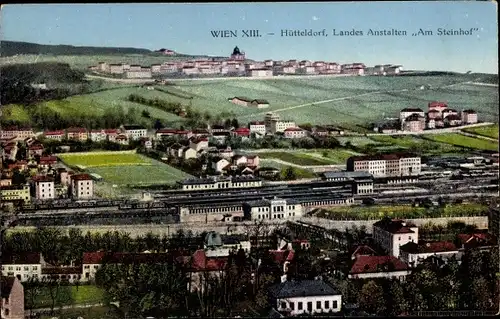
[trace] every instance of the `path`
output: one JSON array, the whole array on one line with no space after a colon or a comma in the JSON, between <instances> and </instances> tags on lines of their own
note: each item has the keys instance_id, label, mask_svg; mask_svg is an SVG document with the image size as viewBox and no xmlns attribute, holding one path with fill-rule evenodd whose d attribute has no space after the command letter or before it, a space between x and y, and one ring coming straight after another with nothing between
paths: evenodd
<instances>
[{"instance_id":1,"label":"path","mask_svg":"<svg viewBox=\"0 0 500 319\"><path fill-rule=\"evenodd\" d=\"M62 309L66 309L83 308L87 308L100 306L104 306L106 304L102 303L97 303L93 304L86 304L72 305L68 305L60 307L61 306L55 306L54 308L54 312L55 312ZM44 312L51 311L51 307L45 307L47 308L27 309L24 311L29 315L30 312L36 313L39 312Z\"/></svg>"},{"instance_id":2,"label":"path","mask_svg":"<svg viewBox=\"0 0 500 319\"><path fill-rule=\"evenodd\" d=\"M479 123L454 127L438 129L434 129L417 132L399 131L392 133L369 133L365 135L367 136L388 135L419 135L432 134L455 133L460 133L462 129L476 127L493 125L495 123L488 122L484 122L486 123Z\"/></svg>"},{"instance_id":3,"label":"path","mask_svg":"<svg viewBox=\"0 0 500 319\"><path fill-rule=\"evenodd\" d=\"M466 136L482 139L497 142L499 142L499 140L497 139L485 136L471 133L462 131L459 132L459 133Z\"/></svg>"}]
</instances>

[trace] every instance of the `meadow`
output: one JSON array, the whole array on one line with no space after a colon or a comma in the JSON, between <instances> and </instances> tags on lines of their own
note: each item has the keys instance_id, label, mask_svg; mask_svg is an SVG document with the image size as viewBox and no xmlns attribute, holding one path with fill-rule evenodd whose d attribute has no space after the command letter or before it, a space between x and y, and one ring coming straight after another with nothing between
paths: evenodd
<instances>
[{"instance_id":1,"label":"meadow","mask_svg":"<svg viewBox=\"0 0 500 319\"><path fill-rule=\"evenodd\" d=\"M425 139L442 143L446 143L452 145L464 147L472 149L476 149L492 151L498 151L498 141L494 141L466 136L458 133L448 133L444 134L433 134L425 136Z\"/></svg>"},{"instance_id":2,"label":"meadow","mask_svg":"<svg viewBox=\"0 0 500 319\"><path fill-rule=\"evenodd\" d=\"M278 112L282 117L301 123L326 124L366 124L366 122L377 121L389 116L396 116L403 107L415 107L426 108L429 101L440 100L448 101L450 107L461 109L469 108L477 110L484 121L495 121L498 116L498 92L496 87L461 85L453 85L471 79L466 75L458 76L372 77L308 77L303 79L297 78L279 78L256 80L245 79L223 80L175 81L175 89L193 96L192 107L202 112L207 111L215 113L226 112L234 112L240 121L261 120L266 112L273 111ZM251 98L267 99L270 103L270 107L265 109L252 109L236 105L227 100L235 96L247 96ZM425 84L431 85L430 89L421 90L420 87ZM186 102L186 99L172 97L179 102Z\"/></svg>"},{"instance_id":3,"label":"meadow","mask_svg":"<svg viewBox=\"0 0 500 319\"><path fill-rule=\"evenodd\" d=\"M427 154L442 153L458 153L463 151L462 148L450 144L433 141L423 138L419 136L403 135L387 136L389 135L376 135L369 137L380 145L375 147L378 151L387 151L393 149L402 149L422 152Z\"/></svg>"},{"instance_id":4,"label":"meadow","mask_svg":"<svg viewBox=\"0 0 500 319\"><path fill-rule=\"evenodd\" d=\"M494 125L477 127L469 128L463 130L463 131L474 134L487 137L498 139L499 137L499 126L500 125L496 124Z\"/></svg>"},{"instance_id":5,"label":"meadow","mask_svg":"<svg viewBox=\"0 0 500 319\"><path fill-rule=\"evenodd\" d=\"M331 161L325 160L306 155L303 153L279 152L266 152L264 153L259 153L259 157L263 159L278 159L282 161L302 166L324 165L328 165L332 164Z\"/></svg>"},{"instance_id":6,"label":"meadow","mask_svg":"<svg viewBox=\"0 0 500 319\"><path fill-rule=\"evenodd\" d=\"M189 175L175 168L168 165L141 155L130 152L93 152L84 154L66 154L58 155L65 164L72 166L84 166L86 172L100 175L105 182L120 186L150 185L157 184L169 184L189 177Z\"/></svg>"},{"instance_id":7,"label":"meadow","mask_svg":"<svg viewBox=\"0 0 500 319\"><path fill-rule=\"evenodd\" d=\"M87 285L73 286L69 285L67 286L60 286L55 297L56 301L56 306L70 305L93 304L103 302L104 291L96 286L92 285ZM31 309L51 307L52 301L50 294L50 289L47 287L42 287L40 292L36 296L33 303L28 296L30 295L29 288L25 292L26 304L26 308Z\"/></svg>"}]
</instances>

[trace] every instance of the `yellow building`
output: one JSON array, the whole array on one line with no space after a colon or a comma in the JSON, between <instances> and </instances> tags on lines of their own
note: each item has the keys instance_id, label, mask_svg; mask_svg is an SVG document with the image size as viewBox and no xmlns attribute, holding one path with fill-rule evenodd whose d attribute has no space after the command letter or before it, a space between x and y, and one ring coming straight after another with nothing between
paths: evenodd
<instances>
[{"instance_id":1,"label":"yellow building","mask_svg":"<svg viewBox=\"0 0 500 319\"><path fill-rule=\"evenodd\" d=\"M30 190L29 185L11 185L9 186L1 186L0 189L0 197L1 201L16 201L21 200L25 202L25 203L29 203L30 201Z\"/></svg>"}]
</instances>

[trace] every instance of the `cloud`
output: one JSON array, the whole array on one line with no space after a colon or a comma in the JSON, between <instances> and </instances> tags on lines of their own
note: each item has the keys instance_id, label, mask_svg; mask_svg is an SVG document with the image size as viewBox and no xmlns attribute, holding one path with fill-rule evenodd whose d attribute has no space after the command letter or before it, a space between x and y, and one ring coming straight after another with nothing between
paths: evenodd
<instances>
[{"instance_id":1,"label":"cloud","mask_svg":"<svg viewBox=\"0 0 500 319\"><path fill-rule=\"evenodd\" d=\"M316 21L320 20L320 18L316 16L314 16L313 15L312 20Z\"/></svg>"}]
</instances>

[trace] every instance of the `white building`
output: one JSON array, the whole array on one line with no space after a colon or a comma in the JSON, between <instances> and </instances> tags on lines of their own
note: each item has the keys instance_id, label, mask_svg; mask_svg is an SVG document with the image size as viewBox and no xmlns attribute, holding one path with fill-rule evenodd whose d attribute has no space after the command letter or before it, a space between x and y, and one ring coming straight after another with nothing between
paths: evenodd
<instances>
[{"instance_id":1,"label":"white building","mask_svg":"<svg viewBox=\"0 0 500 319\"><path fill-rule=\"evenodd\" d=\"M299 203L291 200L281 199L276 197L270 200L264 199L263 200L251 201L243 204L243 210L245 219L252 220L275 219L285 219L298 217L302 217L303 213L303 206Z\"/></svg>"},{"instance_id":2,"label":"white building","mask_svg":"<svg viewBox=\"0 0 500 319\"><path fill-rule=\"evenodd\" d=\"M270 287L269 289L275 308L278 312L285 312L291 316L295 316L303 314L311 314L337 312L341 311L342 301L342 294L322 280L301 280L299 281L286 281Z\"/></svg>"},{"instance_id":3,"label":"white building","mask_svg":"<svg viewBox=\"0 0 500 319\"><path fill-rule=\"evenodd\" d=\"M463 110L461 113L461 119L463 124L474 124L478 122L478 116L476 111L472 110L468 109L470 110Z\"/></svg>"},{"instance_id":4,"label":"white building","mask_svg":"<svg viewBox=\"0 0 500 319\"><path fill-rule=\"evenodd\" d=\"M442 258L444 262L453 257L459 257L459 250L453 243L444 241L432 242L420 241L418 244L414 242L408 243L400 247L400 259L407 264L412 267L416 267L420 263L428 258L432 256Z\"/></svg>"},{"instance_id":5,"label":"white building","mask_svg":"<svg viewBox=\"0 0 500 319\"><path fill-rule=\"evenodd\" d=\"M398 258L400 254L400 247L411 242L418 243L418 227L412 224L408 224L400 220L392 220L389 218L385 218L373 224L373 237L376 242L390 255Z\"/></svg>"},{"instance_id":6,"label":"white building","mask_svg":"<svg viewBox=\"0 0 500 319\"><path fill-rule=\"evenodd\" d=\"M249 70L249 75L252 77L272 77L273 75L273 70L271 69L253 69Z\"/></svg>"},{"instance_id":7,"label":"white building","mask_svg":"<svg viewBox=\"0 0 500 319\"><path fill-rule=\"evenodd\" d=\"M147 129L144 127L140 125L122 125L121 128L130 140L137 140L143 137L147 137Z\"/></svg>"},{"instance_id":8,"label":"white building","mask_svg":"<svg viewBox=\"0 0 500 319\"><path fill-rule=\"evenodd\" d=\"M55 197L55 185L54 180L52 177L46 176L35 176L32 180L33 185L34 189L35 198L44 200L47 199L54 199Z\"/></svg>"},{"instance_id":9,"label":"white building","mask_svg":"<svg viewBox=\"0 0 500 319\"><path fill-rule=\"evenodd\" d=\"M265 122L259 121L253 121L249 123L249 129L251 133L255 133L259 135L264 136L266 133L266 127Z\"/></svg>"},{"instance_id":10,"label":"white building","mask_svg":"<svg viewBox=\"0 0 500 319\"><path fill-rule=\"evenodd\" d=\"M93 198L93 181L90 175L86 174L77 174L71 176L71 193L74 198L78 198L82 199L87 198Z\"/></svg>"},{"instance_id":11,"label":"white building","mask_svg":"<svg viewBox=\"0 0 500 319\"><path fill-rule=\"evenodd\" d=\"M425 117L425 113L422 109L418 108L405 108L400 111L400 121L402 125L408 117L414 114L416 114L422 117Z\"/></svg>"},{"instance_id":12,"label":"white building","mask_svg":"<svg viewBox=\"0 0 500 319\"><path fill-rule=\"evenodd\" d=\"M271 133L274 134L278 132L283 132L286 130L290 128L295 128L296 126L295 122L291 121L288 121L283 120L279 121L272 121L271 124Z\"/></svg>"},{"instance_id":13,"label":"white building","mask_svg":"<svg viewBox=\"0 0 500 319\"><path fill-rule=\"evenodd\" d=\"M297 127L290 127L284 130L284 137L290 139L302 138L307 136L307 131Z\"/></svg>"},{"instance_id":14,"label":"white building","mask_svg":"<svg viewBox=\"0 0 500 319\"><path fill-rule=\"evenodd\" d=\"M356 257L356 259L349 273L348 278L351 279L388 278L386 279L393 278L403 280L412 272L407 265L402 261L393 256L371 256L361 255Z\"/></svg>"},{"instance_id":15,"label":"white building","mask_svg":"<svg viewBox=\"0 0 500 319\"><path fill-rule=\"evenodd\" d=\"M148 69L143 69L136 71L131 70L126 72L125 73L126 78L150 78L152 77L152 73L150 68L146 68Z\"/></svg>"},{"instance_id":16,"label":"white building","mask_svg":"<svg viewBox=\"0 0 500 319\"><path fill-rule=\"evenodd\" d=\"M29 280L29 278L35 278L42 279L42 266L46 264L41 254L39 253L28 253L12 255L6 255L4 252L2 255L2 276L13 276L17 277L20 281L24 282Z\"/></svg>"},{"instance_id":17,"label":"white building","mask_svg":"<svg viewBox=\"0 0 500 319\"><path fill-rule=\"evenodd\" d=\"M184 181L178 182L182 187L182 190L187 191L199 190L220 189L248 188L258 187L262 187L262 180L253 176L240 176L242 177L222 178L207 178L189 179ZM228 166L230 163L228 161Z\"/></svg>"},{"instance_id":18,"label":"white building","mask_svg":"<svg viewBox=\"0 0 500 319\"><path fill-rule=\"evenodd\" d=\"M105 141L107 138L107 136L104 130L92 130L90 133L90 139L94 142L98 142Z\"/></svg>"}]
</instances>

